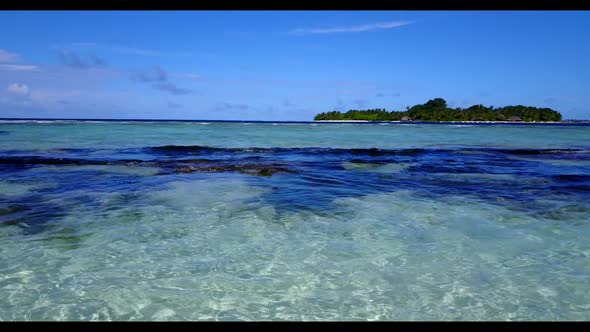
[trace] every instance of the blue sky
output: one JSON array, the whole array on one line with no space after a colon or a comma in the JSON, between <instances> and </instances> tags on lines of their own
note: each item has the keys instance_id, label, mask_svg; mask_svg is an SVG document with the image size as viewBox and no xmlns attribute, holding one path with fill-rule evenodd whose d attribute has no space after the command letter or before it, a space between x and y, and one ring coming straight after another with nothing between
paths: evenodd
<instances>
[{"instance_id":1,"label":"blue sky","mask_svg":"<svg viewBox=\"0 0 590 332\"><path fill-rule=\"evenodd\" d=\"M18 12L0 11L0 117L139 118L166 119L311 120L315 114L323 111L374 108L397 110L438 97L445 98L452 107L480 104L498 106L519 104L554 108L567 118L590 119L590 11L217 11L183 11Z\"/></svg>"}]
</instances>

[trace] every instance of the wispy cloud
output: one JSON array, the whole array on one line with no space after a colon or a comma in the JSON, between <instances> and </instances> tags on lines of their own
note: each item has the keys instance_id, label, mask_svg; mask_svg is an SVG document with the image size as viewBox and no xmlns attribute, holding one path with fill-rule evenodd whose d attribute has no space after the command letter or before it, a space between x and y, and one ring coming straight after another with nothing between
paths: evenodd
<instances>
[{"instance_id":1,"label":"wispy cloud","mask_svg":"<svg viewBox=\"0 0 590 332\"><path fill-rule=\"evenodd\" d=\"M19 57L19 54L12 52L7 51L3 49L0 49L0 71L39 71L39 67L35 65L28 65L16 64L17 61Z\"/></svg>"},{"instance_id":2,"label":"wispy cloud","mask_svg":"<svg viewBox=\"0 0 590 332\"><path fill-rule=\"evenodd\" d=\"M249 106L245 104L241 104L225 102L223 103L222 103L215 109L220 110L241 110L243 111L248 109L250 107Z\"/></svg>"},{"instance_id":3,"label":"wispy cloud","mask_svg":"<svg viewBox=\"0 0 590 332\"><path fill-rule=\"evenodd\" d=\"M201 77L201 75L192 73L179 73L170 75L179 78L190 79L194 80L202 78Z\"/></svg>"},{"instance_id":4,"label":"wispy cloud","mask_svg":"<svg viewBox=\"0 0 590 332\"><path fill-rule=\"evenodd\" d=\"M159 65L155 65L152 69L148 71L144 71L134 74L132 78L139 81L144 82L163 82L167 81L167 74Z\"/></svg>"},{"instance_id":5,"label":"wispy cloud","mask_svg":"<svg viewBox=\"0 0 590 332\"><path fill-rule=\"evenodd\" d=\"M27 65L7 64L0 64L0 70L13 71L39 71L39 67L35 65Z\"/></svg>"},{"instance_id":6,"label":"wispy cloud","mask_svg":"<svg viewBox=\"0 0 590 332\"><path fill-rule=\"evenodd\" d=\"M543 100L544 103L552 105L556 103L557 99L553 97L548 97Z\"/></svg>"},{"instance_id":7,"label":"wispy cloud","mask_svg":"<svg viewBox=\"0 0 590 332\"><path fill-rule=\"evenodd\" d=\"M54 45L53 48L64 49L99 49L103 51L112 52L137 56L156 57L190 56L193 53L185 52L165 52L157 50L119 45L105 44L90 42L79 42L77 43L72 43L65 45Z\"/></svg>"},{"instance_id":8,"label":"wispy cloud","mask_svg":"<svg viewBox=\"0 0 590 332\"><path fill-rule=\"evenodd\" d=\"M58 56L61 63L69 67L79 69L88 69L94 67L107 65L106 64L105 60L93 54L85 57L81 56L75 52L71 51L62 50L58 52Z\"/></svg>"},{"instance_id":9,"label":"wispy cloud","mask_svg":"<svg viewBox=\"0 0 590 332\"><path fill-rule=\"evenodd\" d=\"M140 56L157 57L183 57L190 56L193 54L189 52L166 52L154 50L137 48L132 47L120 46L104 46L113 51L121 53Z\"/></svg>"},{"instance_id":10,"label":"wispy cloud","mask_svg":"<svg viewBox=\"0 0 590 332\"><path fill-rule=\"evenodd\" d=\"M191 90L179 87L173 83L168 80L168 75L165 70L158 65L155 65L152 69L148 71L144 71L134 74L131 78L136 81L147 83L153 83L152 87L158 90L171 93L172 94L179 95L188 94L192 92Z\"/></svg>"},{"instance_id":11,"label":"wispy cloud","mask_svg":"<svg viewBox=\"0 0 590 332\"><path fill-rule=\"evenodd\" d=\"M70 112L81 112L82 107L85 110L96 110L97 114L101 114L98 108L107 109L111 104L123 105L130 100L144 100L139 95L111 89L111 85L114 81L128 78L129 71L110 68L93 68L82 70L59 64L46 64L34 65L13 63L0 65L0 109L3 115L10 117L20 116L23 110L32 116L36 112L53 112L59 110L66 110Z\"/></svg>"},{"instance_id":12,"label":"wispy cloud","mask_svg":"<svg viewBox=\"0 0 590 332\"><path fill-rule=\"evenodd\" d=\"M381 98L386 97L398 97L402 95L398 92L394 93L377 93L376 96L377 97Z\"/></svg>"},{"instance_id":13,"label":"wispy cloud","mask_svg":"<svg viewBox=\"0 0 590 332\"><path fill-rule=\"evenodd\" d=\"M19 55L17 53L13 53L2 49L0 49L0 62L15 62Z\"/></svg>"},{"instance_id":14,"label":"wispy cloud","mask_svg":"<svg viewBox=\"0 0 590 332\"><path fill-rule=\"evenodd\" d=\"M364 108L369 102L369 100L361 98L356 98L358 99L354 99L352 102L360 108Z\"/></svg>"},{"instance_id":15,"label":"wispy cloud","mask_svg":"<svg viewBox=\"0 0 590 332\"><path fill-rule=\"evenodd\" d=\"M7 87L7 91L12 94L21 95L28 95L29 93L29 88L26 84L18 83L12 83Z\"/></svg>"},{"instance_id":16,"label":"wispy cloud","mask_svg":"<svg viewBox=\"0 0 590 332\"><path fill-rule=\"evenodd\" d=\"M389 21L391 22L386 22L366 24L362 25L350 26L333 27L325 28L303 28L295 29L290 32L293 34L321 34L344 33L362 32L376 30L389 29L404 26L413 23L412 21Z\"/></svg>"},{"instance_id":17,"label":"wispy cloud","mask_svg":"<svg viewBox=\"0 0 590 332\"><path fill-rule=\"evenodd\" d=\"M153 87L159 90L172 93L172 94L179 95L187 94L191 92L191 90L177 87L176 85L170 82L166 82L164 83L154 84Z\"/></svg>"},{"instance_id":18,"label":"wispy cloud","mask_svg":"<svg viewBox=\"0 0 590 332\"><path fill-rule=\"evenodd\" d=\"M94 44L95 47L104 49L119 53L140 56L157 57L169 55L167 53L155 50L138 48L123 46L106 45L102 45Z\"/></svg>"},{"instance_id":19,"label":"wispy cloud","mask_svg":"<svg viewBox=\"0 0 590 332\"><path fill-rule=\"evenodd\" d=\"M168 108L175 109L182 108L183 106L184 105L172 102L169 101L168 104Z\"/></svg>"},{"instance_id":20,"label":"wispy cloud","mask_svg":"<svg viewBox=\"0 0 590 332\"><path fill-rule=\"evenodd\" d=\"M282 105L284 106L282 107L287 107L287 108L296 106L295 104L291 102L287 97L285 100L284 98Z\"/></svg>"},{"instance_id":21,"label":"wispy cloud","mask_svg":"<svg viewBox=\"0 0 590 332\"><path fill-rule=\"evenodd\" d=\"M341 98L338 98L336 104L333 108L334 110L339 111L344 111L345 106Z\"/></svg>"},{"instance_id":22,"label":"wispy cloud","mask_svg":"<svg viewBox=\"0 0 590 332\"><path fill-rule=\"evenodd\" d=\"M21 83L12 83L7 86L5 95L0 93L0 104L4 104L13 107L27 107L32 106L33 102L30 96L30 90L27 84Z\"/></svg>"},{"instance_id":23,"label":"wispy cloud","mask_svg":"<svg viewBox=\"0 0 590 332\"><path fill-rule=\"evenodd\" d=\"M80 42L78 43L74 43L68 44L72 47L95 47L99 45L97 43L85 42ZM58 45L54 45L54 47L58 48L62 48L62 47Z\"/></svg>"}]
</instances>

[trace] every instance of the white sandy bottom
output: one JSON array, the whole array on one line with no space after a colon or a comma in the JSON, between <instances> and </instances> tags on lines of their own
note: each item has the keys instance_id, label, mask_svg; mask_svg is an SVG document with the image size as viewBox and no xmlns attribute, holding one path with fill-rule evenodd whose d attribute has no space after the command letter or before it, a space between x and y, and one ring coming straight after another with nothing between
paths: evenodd
<instances>
[{"instance_id":1,"label":"white sandy bottom","mask_svg":"<svg viewBox=\"0 0 590 332\"><path fill-rule=\"evenodd\" d=\"M117 193L86 193L99 196L105 204L99 212L83 206L73 210L51 230L41 234L25 235L13 226L0 229L0 319L5 320L588 320L590 316L590 245L587 240L590 228L584 220L557 221L534 218L523 213L465 197L447 197L435 201L421 199L408 191L335 200L330 211L279 211L264 201L264 190L247 185L237 176L219 180L175 182L165 189L145 193L134 204L124 203Z\"/></svg>"}]
</instances>

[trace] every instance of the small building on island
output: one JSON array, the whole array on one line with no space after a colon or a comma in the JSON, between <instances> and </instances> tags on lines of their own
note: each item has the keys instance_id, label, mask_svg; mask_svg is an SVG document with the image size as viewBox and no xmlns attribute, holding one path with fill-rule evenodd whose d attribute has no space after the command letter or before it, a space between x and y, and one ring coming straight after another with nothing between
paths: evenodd
<instances>
[{"instance_id":1,"label":"small building on island","mask_svg":"<svg viewBox=\"0 0 590 332\"><path fill-rule=\"evenodd\" d=\"M401 121L413 121L410 117L406 116L405 116L401 118Z\"/></svg>"},{"instance_id":2,"label":"small building on island","mask_svg":"<svg viewBox=\"0 0 590 332\"><path fill-rule=\"evenodd\" d=\"M516 116L511 116L509 119L509 121L514 122L520 122L523 120L520 117Z\"/></svg>"}]
</instances>

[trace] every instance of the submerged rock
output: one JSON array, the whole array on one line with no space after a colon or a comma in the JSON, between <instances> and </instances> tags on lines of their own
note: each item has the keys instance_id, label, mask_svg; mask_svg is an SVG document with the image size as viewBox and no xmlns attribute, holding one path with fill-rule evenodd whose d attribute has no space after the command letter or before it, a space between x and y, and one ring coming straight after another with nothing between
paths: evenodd
<instances>
[{"instance_id":1,"label":"submerged rock","mask_svg":"<svg viewBox=\"0 0 590 332\"><path fill-rule=\"evenodd\" d=\"M344 162L342 165L343 169L363 172L390 173L399 173L406 170L410 167L414 165L414 163L392 163L370 162L353 161L349 162Z\"/></svg>"},{"instance_id":2,"label":"submerged rock","mask_svg":"<svg viewBox=\"0 0 590 332\"><path fill-rule=\"evenodd\" d=\"M0 210L0 216L2 216L14 213L25 211L29 210L29 208L23 205L15 204L4 207L1 207Z\"/></svg>"},{"instance_id":3,"label":"submerged rock","mask_svg":"<svg viewBox=\"0 0 590 332\"><path fill-rule=\"evenodd\" d=\"M183 174L197 172L238 172L243 174L259 176L271 176L278 172L284 172L293 173L294 171L283 167L274 165L256 164L245 164L241 165L217 165L202 167L186 166L182 166L176 167L176 173Z\"/></svg>"},{"instance_id":4,"label":"submerged rock","mask_svg":"<svg viewBox=\"0 0 590 332\"><path fill-rule=\"evenodd\" d=\"M196 172L197 170L194 168L190 166L183 166L179 167L176 167L176 173L181 174Z\"/></svg>"},{"instance_id":5,"label":"submerged rock","mask_svg":"<svg viewBox=\"0 0 590 332\"><path fill-rule=\"evenodd\" d=\"M0 157L0 164L17 165L46 165L69 166L77 167L84 166L122 167L119 172L123 171L124 167L133 168L139 167L171 170L179 174L198 172L239 172L244 174L260 176L271 176L275 173L280 172L287 172L294 173L290 169L274 164L246 163L248 164L227 164L232 161L224 160L202 159L155 160L101 160L66 158L51 158L32 156L19 157ZM160 174L159 172L148 172L147 175L153 175ZM96 171L109 170L107 169L97 168Z\"/></svg>"}]
</instances>

